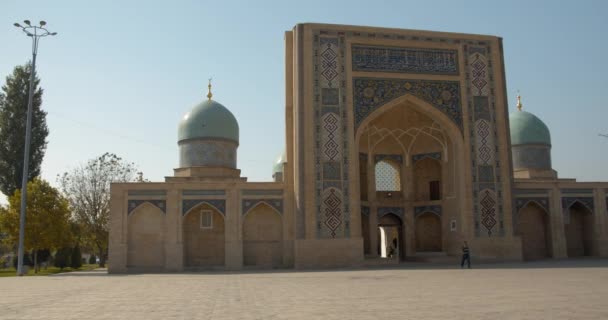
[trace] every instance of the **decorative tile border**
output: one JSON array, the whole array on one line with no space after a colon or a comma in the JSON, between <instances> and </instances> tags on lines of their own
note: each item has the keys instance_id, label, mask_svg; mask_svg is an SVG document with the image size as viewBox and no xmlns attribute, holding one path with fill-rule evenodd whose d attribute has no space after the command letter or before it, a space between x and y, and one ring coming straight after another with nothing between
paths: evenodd
<instances>
[{"instance_id":1,"label":"decorative tile border","mask_svg":"<svg viewBox=\"0 0 608 320\"><path fill-rule=\"evenodd\" d=\"M568 189L562 189L560 190L561 194L587 194L592 195L593 193L593 189L576 189L570 188Z\"/></svg>"},{"instance_id":2,"label":"decorative tile border","mask_svg":"<svg viewBox=\"0 0 608 320\"><path fill-rule=\"evenodd\" d=\"M494 92L493 65L491 60L491 47L484 42L466 41L464 47L466 72L466 91L468 95L469 125L469 132L471 156L471 166L473 182L474 229L476 237L489 237L504 236L505 232L504 226L503 197L501 181L498 141L498 133L496 127L496 106Z\"/></svg>"},{"instance_id":3,"label":"decorative tile border","mask_svg":"<svg viewBox=\"0 0 608 320\"><path fill-rule=\"evenodd\" d=\"M139 189L137 190L128 190L127 193L128 196L162 196L162 197L166 196L166 190L159 189L149 190L151 189L142 190L144 189Z\"/></svg>"},{"instance_id":4,"label":"decorative tile border","mask_svg":"<svg viewBox=\"0 0 608 320\"><path fill-rule=\"evenodd\" d=\"M410 73L433 74L458 75L459 71L457 50L439 49L431 49L392 47L361 45L352 45L352 71L384 72Z\"/></svg>"},{"instance_id":5,"label":"decorative tile border","mask_svg":"<svg viewBox=\"0 0 608 320\"><path fill-rule=\"evenodd\" d=\"M427 206L418 206L414 208L414 210L415 218L424 213L431 213L435 214L440 217L442 216L442 207L439 205L431 205Z\"/></svg>"},{"instance_id":6,"label":"decorative tile border","mask_svg":"<svg viewBox=\"0 0 608 320\"><path fill-rule=\"evenodd\" d=\"M514 193L516 196L519 195L534 194L538 194L547 195L549 192L549 190L545 189L514 189Z\"/></svg>"},{"instance_id":7,"label":"decorative tile border","mask_svg":"<svg viewBox=\"0 0 608 320\"><path fill-rule=\"evenodd\" d=\"M548 213L550 213L549 204L549 198L547 197L520 197L516 198L515 203L516 214L518 213L520 209L521 209L531 202L533 202L542 208Z\"/></svg>"},{"instance_id":8,"label":"decorative tile border","mask_svg":"<svg viewBox=\"0 0 608 320\"><path fill-rule=\"evenodd\" d=\"M375 163L377 163L384 160L388 160L396 162L400 164L403 164L403 159L402 155L398 154L375 154L374 157Z\"/></svg>"},{"instance_id":9,"label":"decorative tile border","mask_svg":"<svg viewBox=\"0 0 608 320\"><path fill-rule=\"evenodd\" d=\"M245 215L253 208L259 204L262 203L266 204L278 211L282 216L283 212L283 199L243 199L242 202L242 210L241 215Z\"/></svg>"},{"instance_id":10,"label":"decorative tile border","mask_svg":"<svg viewBox=\"0 0 608 320\"><path fill-rule=\"evenodd\" d=\"M242 195L247 196L282 196L283 194L283 190L281 189L245 189L241 191Z\"/></svg>"},{"instance_id":11,"label":"decorative tile border","mask_svg":"<svg viewBox=\"0 0 608 320\"><path fill-rule=\"evenodd\" d=\"M592 197L562 197L562 208L564 209L568 209L574 204L577 202L581 203L583 205L587 208L593 213L594 209L594 198Z\"/></svg>"},{"instance_id":12,"label":"decorative tile border","mask_svg":"<svg viewBox=\"0 0 608 320\"><path fill-rule=\"evenodd\" d=\"M183 199L182 202L182 216L186 215L191 209L203 203L215 208L224 216L226 215L226 200L222 199Z\"/></svg>"},{"instance_id":13,"label":"decorative tile border","mask_svg":"<svg viewBox=\"0 0 608 320\"><path fill-rule=\"evenodd\" d=\"M313 38L313 98L315 147L314 151L315 165L315 180L316 232L317 238L340 238L349 237L350 233L349 175L348 170L349 165L347 131L348 122L344 104L346 88L345 73L345 56L346 52L344 35L336 33L329 34L320 30L315 30Z\"/></svg>"},{"instance_id":14,"label":"decorative tile border","mask_svg":"<svg viewBox=\"0 0 608 320\"><path fill-rule=\"evenodd\" d=\"M436 160L441 160L441 152L433 152L435 153L431 153L417 154L412 156L412 161L414 164L418 161L428 158Z\"/></svg>"},{"instance_id":15,"label":"decorative tile border","mask_svg":"<svg viewBox=\"0 0 608 320\"><path fill-rule=\"evenodd\" d=\"M144 203L149 203L155 206L161 210L162 212L166 214L166 201L164 200L128 200L128 215L129 215L137 208Z\"/></svg>"},{"instance_id":16,"label":"decorative tile border","mask_svg":"<svg viewBox=\"0 0 608 320\"><path fill-rule=\"evenodd\" d=\"M182 195L185 196L222 196L226 194L225 190L204 190L184 189L186 190L182 190Z\"/></svg>"}]
</instances>

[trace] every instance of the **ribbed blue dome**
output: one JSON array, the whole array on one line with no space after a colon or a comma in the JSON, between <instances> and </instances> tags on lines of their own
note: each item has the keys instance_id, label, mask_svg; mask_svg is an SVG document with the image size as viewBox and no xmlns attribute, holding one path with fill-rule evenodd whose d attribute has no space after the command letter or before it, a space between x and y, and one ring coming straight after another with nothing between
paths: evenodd
<instances>
[{"instance_id":1,"label":"ribbed blue dome","mask_svg":"<svg viewBox=\"0 0 608 320\"><path fill-rule=\"evenodd\" d=\"M239 128L237 120L229 110L221 104L213 100L206 100L195 106L190 112L185 114L179 125L178 132L178 141L189 139L206 138L217 138L230 140L239 143Z\"/></svg>"},{"instance_id":2,"label":"ribbed blue dome","mask_svg":"<svg viewBox=\"0 0 608 320\"><path fill-rule=\"evenodd\" d=\"M512 145L533 144L542 144L551 145L550 131L549 130L545 123L533 114L525 111L516 111L509 114L511 143Z\"/></svg>"}]
</instances>

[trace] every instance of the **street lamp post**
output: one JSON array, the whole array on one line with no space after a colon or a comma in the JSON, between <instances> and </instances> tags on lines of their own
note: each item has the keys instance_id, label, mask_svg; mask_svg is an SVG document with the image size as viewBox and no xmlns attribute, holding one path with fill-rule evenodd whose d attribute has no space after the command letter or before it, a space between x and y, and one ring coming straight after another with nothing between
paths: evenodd
<instances>
[{"instance_id":1,"label":"street lamp post","mask_svg":"<svg viewBox=\"0 0 608 320\"><path fill-rule=\"evenodd\" d=\"M14 26L20 28L27 36L32 38L32 62L29 86L29 91L27 115L26 125L25 146L23 165L23 173L21 189L20 224L18 250L18 262L17 275L20 276L24 275L23 268L24 241L26 210L26 201L28 174L30 146L31 138L31 125L33 108L34 83L36 60L39 40L43 37L56 35L56 32L51 32L45 28L46 22L41 20L38 26L31 24L29 20L24 20L24 26L14 22Z\"/></svg>"}]
</instances>

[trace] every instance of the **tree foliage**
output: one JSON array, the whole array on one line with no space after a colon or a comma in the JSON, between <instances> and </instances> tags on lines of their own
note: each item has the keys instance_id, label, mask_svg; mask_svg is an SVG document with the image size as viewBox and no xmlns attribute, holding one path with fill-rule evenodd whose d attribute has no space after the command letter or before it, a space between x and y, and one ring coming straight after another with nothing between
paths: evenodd
<instances>
[{"instance_id":1,"label":"tree foliage","mask_svg":"<svg viewBox=\"0 0 608 320\"><path fill-rule=\"evenodd\" d=\"M130 163L111 153L105 153L99 157L91 160L79 167L58 177L62 192L68 199L75 220L80 223L83 229L82 235L95 247L100 258L100 267L104 266L109 237L110 199L110 185L114 182L132 182L137 171L134 163Z\"/></svg>"},{"instance_id":2,"label":"tree foliage","mask_svg":"<svg viewBox=\"0 0 608 320\"><path fill-rule=\"evenodd\" d=\"M72 250L71 255L70 267L73 269L79 269L82 265L82 256L81 251L79 246L78 245Z\"/></svg>"},{"instance_id":3,"label":"tree foliage","mask_svg":"<svg viewBox=\"0 0 608 320\"><path fill-rule=\"evenodd\" d=\"M56 253L55 252L54 266L59 268L62 269L67 267L71 265L71 258L72 252L71 248L67 247L63 247L63 248L58 249Z\"/></svg>"},{"instance_id":4,"label":"tree foliage","mask_svg":"<svg viewBox=\"0 0 608 320\"><path fill-rule=\"evenodd\" d=\"M26 250L34 250L34 266L38 272L38 265L37 256L38 250L49 248L56 248L64 245L71 240L69 225L68 221L70 216L69 206L67 200L62 196L58 190L54 188L46 181L37 178L27 184L27 197L26 218L24 244ZM21 191L17 190L9 199L9 206L2 211L0 215L0 224L7 235L7 241L14 243L18 243L19 231L20 205Z\"/></svg>"},{"instance_id":5,"label":"tree foliage","mask_svg":"<svg viewBox=\"0 0 608 320\"><path fill-rule=\"evenodd\" d=\"M21 189L25 135L31 64L15 67L13 73L6 78L6 82L0 93L0 191L8 197L12 196L17 189ZM41 109L43 91L39 86L40 81L35 75L34 89L31 144L29 164L28 181L40 175L40 169L46 149L47 144L48 128L46 122L46 112Z\"/></svg>"}]
</instances>

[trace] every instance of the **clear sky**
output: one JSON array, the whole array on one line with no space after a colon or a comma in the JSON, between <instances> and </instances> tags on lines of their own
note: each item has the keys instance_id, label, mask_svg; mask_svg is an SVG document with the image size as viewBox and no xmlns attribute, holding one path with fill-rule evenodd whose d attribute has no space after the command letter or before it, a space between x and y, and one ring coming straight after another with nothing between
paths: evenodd
<instances>
[{"instance_id":1,"label":"clear sky","mask_svg":"<svg viewBox=\"0 0 608 320\"><path fill-rule=\"evenodd\" d=\"M551 128L553 147L553 166L561 177L573 177L583 181L607 181L608 138L599 137L598 133L608 133L608 76L608 37L608 1L357 1L176 1L35 1L1 0L0 5L0 78L2 85L15 66L30 60L30 40L11 24L27 19L34 21L46 20L50 29L59 33L58 37L42 39L39 51L38 72L44 92L43 107L48 113L49 141L41 175L55 185L56 175L105 152L112 152L137 164L149 180L162 181L178 164L177 125L183 114L205 97L207 78L214 77L214 98L233 112L240 124L240 146L238 152L238 166L250 181L270 181L272 164L284 147L284 62L283 33L302 21L497 35L503 37L510 108L515 110L515 99L518 89L523 97L524 108L540 117Z\"/></svg>"}]
</instances>

